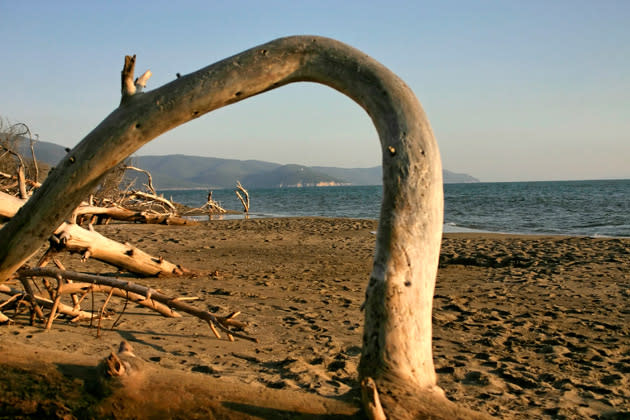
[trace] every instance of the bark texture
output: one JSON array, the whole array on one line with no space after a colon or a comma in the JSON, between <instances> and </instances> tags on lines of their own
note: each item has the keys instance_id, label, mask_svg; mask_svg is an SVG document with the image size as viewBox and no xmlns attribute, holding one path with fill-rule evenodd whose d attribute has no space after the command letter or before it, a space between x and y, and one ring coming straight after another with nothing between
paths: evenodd
<instances>
[{"instance_id":1,"label":"bark texture","mask_svg":"<svg viewBox=\"0 0 630 420\"><path fill-rule=\"evenodd\" d=\"M374 378L386 415L392 418L418 417L416 395L429 398L426 418L443 418L444 406L451 406L437 387L431 348L431 314L433 293L438 261L443 214L441 160L432 131L419 102L405 83L385 67L360 51L334 40L311 36L297 36L280 39L258 46L176 80L153 91L134 95L130 87L123 103L79 143L57 167L52 175L0 233L0 281L12 274L36 249L95 186L104 173L149 141L166 131L213 110L292 82L311 81L327 85L347 95L367 111L374 123L380 138L383 157L383 197L373 271L367 288L365 310L365 328L359 376ZM403 388L413 397L401 400L397 396ZM47 205L54 200L58 205L53 208Z\"/></svg>"}]
</instances>

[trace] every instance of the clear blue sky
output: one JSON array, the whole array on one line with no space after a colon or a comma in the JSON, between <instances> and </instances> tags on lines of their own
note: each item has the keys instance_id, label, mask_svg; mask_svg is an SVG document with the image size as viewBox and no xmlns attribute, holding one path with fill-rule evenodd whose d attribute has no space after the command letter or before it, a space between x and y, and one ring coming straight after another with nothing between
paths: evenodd
<instances>
[{"instance_id":1,"label":"clear blue sky","mask_svg":"<svg viewBox=\"0 0 630 420\"><path fill-rule=\"evenodd\" d=\"M152 69L148 90L172 80L177 72L185 74L256 45L285 35L312 34L335 38L360 49L385 64L411 86L427 112L439 143L445 168L490 181L630 178L630 1L410 1L206 1L96 2L86 1L24 1L0 0L0 38L3 42L0 70L0 115L14 122L26 122L41 139L72 147L119 104L120 74L124 54L137 54L137 72ZM302 83L282 88L214 112L163 135L140 150L138 154L184 154L344 167L369 167L381 163L377 135L365 112L345 97L327 87Z\"/></svg>"}]
</instances>

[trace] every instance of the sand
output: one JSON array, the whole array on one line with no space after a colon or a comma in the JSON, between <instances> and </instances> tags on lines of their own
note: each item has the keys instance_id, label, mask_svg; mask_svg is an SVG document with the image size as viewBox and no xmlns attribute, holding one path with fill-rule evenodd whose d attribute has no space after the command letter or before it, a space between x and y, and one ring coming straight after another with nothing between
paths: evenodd
<instances>
[{"instance_id":1,"label":"sand","mask_svg":"<svg viewBox=\"0 0 630 420\"><path fill-rule=\"evenodd\" d=\"M73 324L58 319L50 333L28 323L28 314L17 315L14 324L0 326L0 363L16 367L31 357L52 360L62 351L75 360L96 362L118 346L124 338L148 364L181 372L197 372L199 379L298 393L294 400L314 394L353 405L357 402L357 365L360 354L364 289L370 273L376 226L376 221L340 219L292 218L282 219L216 220L196 226L154 226L119 224L97 227L102 233L120 241L128 241L142 249L198 272L198 276L182 278L149 278L138 281L170 294L201 298L193 304L221 315L241 310L240 319L249 322L248 330L259 342L217 340L204 323L187 315L178 319L165 318L130 304L115 330L109 329L124 307L122 301L109 304L110 316L103 323L99 339L87 323ZM503 418L526 419L630 418L630 239L527 236L484 234L445 234L434 301L434 356L440 384L450 399L462 405ZM96 273L112 272L112 268L97 262L80 263L78 256L63 256L63 263L70 269ZM0 389L0 401L18 401L7 385Z\"/></svg>"}]
</instances>

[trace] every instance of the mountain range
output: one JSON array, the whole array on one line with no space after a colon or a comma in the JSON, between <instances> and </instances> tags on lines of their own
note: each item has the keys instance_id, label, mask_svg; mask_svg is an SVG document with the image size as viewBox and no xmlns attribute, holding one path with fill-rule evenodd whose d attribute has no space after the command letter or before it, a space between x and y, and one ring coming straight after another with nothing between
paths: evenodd
<instances>
[{"instance_id":1,"label":"mountain range","mask_svg":"<svg viewBox=\"0 0 630 420\"><path fill-rule=\"evenodd\" d=\"M132 158L132 164L148 171L152 174L154 186L159 189L192 188L214 189L233 188L237 180L248 188L261 188L348 185L378 185L382 183L380 166L365 168L344 168L315 166L311 167L293 164L286 165L256 160L240 160L193 156L175 154L160 156L136 156ZM67 153L64 147L48 142L38 141L34 148L37 159L54 166ZM459 183L478 182L478 180L470 175L444 170L444 183ZM27 142L22 142L21 151L25 156L30 156ZM145 182L142 175L137 175L140 183Z\"/></svg>"}]
</instances>

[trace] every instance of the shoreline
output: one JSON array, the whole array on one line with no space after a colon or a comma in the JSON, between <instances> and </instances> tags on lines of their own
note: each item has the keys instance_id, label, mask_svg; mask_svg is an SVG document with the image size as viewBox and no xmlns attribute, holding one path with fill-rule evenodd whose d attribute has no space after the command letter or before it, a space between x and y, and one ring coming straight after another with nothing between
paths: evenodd
<instances>
[{"instance_id":1,"label":"shoreline","mask_svg":"<svg viewBox=\"0 0 630 420\"><path fill-rule=\"evenodd\" d=\"M550 232L512 232L483 230L461 226L451 223L443 223L443 234L478 234L482 235L491 234L513 236L554 237L575 237L615 239L630 239L630 236L616 236L579 234ZM378 219L370 218L337 217L325 216L288 216L251 213L247 216L242 212L230 210L225 214L213 214L211 219L206 214L194 214L184 217L195 221L206 222L212 220L216 221L225 220L269 219L290 219L317 218L334 220L338 219L345 220L361 220L378 222Z\"/></svg>"},{"instance_id":2,"label":"shoreline","mask_svg":"<svg viewBox=\"0 0 630 420\"><path fill-rule=\"evenodd\" d=\"M239 309L241 320L249 322L248 332L260 339L260 344L215 339L205 324L193 318L167 319L130 305L116 330L109 329L123 308L122 302L111 302L112 318L106 319L99 339L86 323L74 324L58 320L49 333L28 324L28 312L15 317L16 324L0 326L0 342L24 346L38 352L46 348L97 361L116 348L122 338L130 342L139 356L153 366L241 384L333 398L355 395L363 320L360 308L370 273L377 222L373 220L314 218L251 218L247 220L216 220L193 226L175 226L115 224L95 227L98 231L198 272L191 278L149 278L137 280L168 294L200 298L194 304L222 315ZM452 401L503 418L580 418L630 412L630 314L627 303L630 298L630 238L611 239L549 235L520 235L476 232L444 234L434 301L434 357L439 383ZM97 273L113 273L112 269L94 261L81 263L78 256L60 256L67 269ZM105 298L98 296L95 307Z\"/></svg>"}]
</instances>

